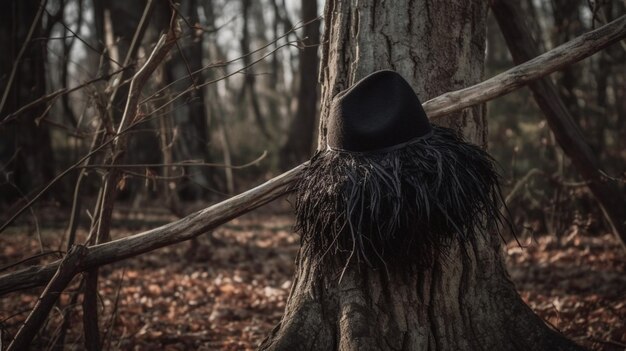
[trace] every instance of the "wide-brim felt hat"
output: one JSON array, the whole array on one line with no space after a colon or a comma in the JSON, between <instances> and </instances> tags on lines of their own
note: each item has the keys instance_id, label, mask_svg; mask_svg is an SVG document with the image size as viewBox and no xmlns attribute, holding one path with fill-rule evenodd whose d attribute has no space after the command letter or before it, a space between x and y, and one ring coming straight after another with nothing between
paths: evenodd
<instances>
[{"instance_id":1,"label":"wide-brim felt hat","mask_svg":"<svg viewBox=\"0 0 626 351\"><path fill-rule=\"evenodd\" d=\"M330 149L357 152L375 152L386 151L401 147L406 144L429 136L432 132L432 128L420 101L408 82L397 72L389 70L381 70L366 76L351 87L335 96L332 101L327 126L327 144Z\"/></svg>"},{"instance_id":2,"label":"wide-brim felt hat","mask_svg":"<svg viewBox=\"0 0 626 351\"><path fill-rule=\"evenodd\" d=\"M397 72L386 70L370 74L333 98L327 124L327 147L318 151L308 163L295 187L296 231L301 234L303 255L317 263L314 267L337 267L322 260L338 260L346 264L358 262L377 267L402 267L408 264L431 265L435 255L445 254L453 241L472 241L480 231L499 231L502 223L501 210L503 203L494 161L485 150L464 140L456 131L431 124L417 96L407 81Z\"/></svg>"}]
</instances>

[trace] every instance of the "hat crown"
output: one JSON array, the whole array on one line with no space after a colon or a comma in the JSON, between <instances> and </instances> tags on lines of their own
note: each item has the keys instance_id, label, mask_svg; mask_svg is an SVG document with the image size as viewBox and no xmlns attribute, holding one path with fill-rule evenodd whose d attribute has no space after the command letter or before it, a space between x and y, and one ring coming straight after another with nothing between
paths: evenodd
<instances>
[{"instance_id":1,"label":"hat crown","mask_svg":"<svg viewBox=\"0 0 626 351\"><path fill-rule=\"evenodd\" d=\"M397 147L414 139L429 135L432 128L417 96L406 80L397 72L389 70L385 70L372 73L359 81L350 88L336 95L333 99L330 110L327 133L327 142L330 149L358 152L370 152L383 151Z\"/></svg>"}]
</instances>

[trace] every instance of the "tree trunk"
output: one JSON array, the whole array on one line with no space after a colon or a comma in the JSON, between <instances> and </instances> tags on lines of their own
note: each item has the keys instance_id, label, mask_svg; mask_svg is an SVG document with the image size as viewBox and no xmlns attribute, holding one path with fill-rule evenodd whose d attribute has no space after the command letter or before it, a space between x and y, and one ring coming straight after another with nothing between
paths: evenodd
<instances>
[{"instance_id":1,"label":"tree trunk","mask_svg":"<svg viewBox=\"0 0 626 351\"><path fill-rule=\"evenodd\" d=\"M204 93L205 87L192 91L186 102L173 109L172 113L174 120L174 125L178 130L179 137L175 139L173 153L176 161L189 160L202 160L202 162L210 162L210 131L205 108ZM173 89L181 91L191 86L196 86L202 83L202 74L190 77L191 73L200 70L203 66L203 58L205 54L202 48L204 37L204 32L192 30L190 34L179 41L181 50L173 56L166 64L168 83L179 81L173 84ZM213 186L210 181L211 169L204 167L186 167L185 172L188 176L180 182L180 196L185 200L197 201L206 195L206 189ZM195 25L200 23L198 15L198 2L195 0L181 1L180 10L188 22ZM163 16L165 21L169 22L169 16Z\"/></svg>"},{"instance_id":2,"label":"tree trunk","mask_svg":"<svg viewBox=\"0 0 626 351\"><path fill-rule=\"evenodd\" d=\"M267 140L271 140L272 136L266 124L266 121L262 111L259 99L256 92L256 76L251 66L252 62L252 58L248 55L251 51L251 35L249 27L250 27L251 13L253 4L251 0L242 0L242 36L240 42L242 60L244 67L249 67L245 73L245 77L240 96L240 100L247 98L245 101L245 106L251 106L254 119L258 126L261 133Z\"/></svg>"},{"instance_id":3,"label":"tree trunk","mask_svg":"<svg viewBox=\"0 0 626 351\"><path fill-rule=\"evenodd\" d=\"M299 68L300 76L297 109L290 126L287 140L281 150L281 168L288 169L304 161L311 155L317 111L318 53L317 45L320 41L319 20L304 26L304 44L310 46L303 49L300 54ZM302 0L302 22L311 21L317 17L317 1Z\"/></svg>"},{"instance_id":4,"label":"tree trunk","mask_svg":"<svg viewBox=\"0 0 626 351\"><path fill-rule=\"evenodd\" d=\"M45 37L42 24L45 13L33 24L41 2L34 0L28 1L9 2L0 14L0 40L3 44L4 53L0 58L0 96L4 96L8 88L4 106L0 106L0 119L46 94L46 80L45 69L47 40L27 40L30 27L34 25L31 39ZM12 203L39 187L44 185L55 176L55 163L48 123L43 123L47 114L44 104L25 112L14 121L5 126L0 127L0 186L1 202ZM16 60L23 45L27 46L19 61ZM10 74L15 68L15 75Z\"/></svg>"},{"instance_id":5,"label":"tree trunk","mask_svg":"<svg viewBox=\"0 0 626 351\"><path fill-rule=\"evenodd\" d=\"M386 272L355 263L348 266L340 282L338 276L344 268L338 259L336 267L325 267L335 271L337 275L320 275L315 272L308 257L299 256L293 285L283 318L261 346L262 350L285 350L302 349L325 350L554 350L579 349L575 344L547 326L521 299L509 278L502 260L500 238L483 232L466 242L451 243L450 254L436 256L431 268L408 266ZM423 102L442 93L479 82L482 78L485 42L486 3L477 0L444 2L402 1L381 3L377 1L347 1L329 0L325 10L326 28L322 64L322 112L319 147L326 148L325 124L332 96L373 71L388 68L394 69L407 78ZM463 110L461 116L448 116L438 120L441 124L462 131L467 139L481 145L486 145L486 125L481 106Z\"/></svg>"},{"instance_id":6,"label":"tree trunk","mask_svg":"<svg viewBox=\"0 0 626 351\"><path fill-rule=\"evenodd\" d=\"M555 31L554 29L552 37L555 46L568 41L575 37L584 31L582 22L580 16L580 6L588 6L580 0L552 0L551 2ZM577 123L581 126L582 118L580 114L580 109L577 96L575 94L575 87L580 85L579 81L582 74L581 68L577 66L570 66L563 70L557 80L558 85L560 89L561 98Z\"/></svg>"}]
</instances>

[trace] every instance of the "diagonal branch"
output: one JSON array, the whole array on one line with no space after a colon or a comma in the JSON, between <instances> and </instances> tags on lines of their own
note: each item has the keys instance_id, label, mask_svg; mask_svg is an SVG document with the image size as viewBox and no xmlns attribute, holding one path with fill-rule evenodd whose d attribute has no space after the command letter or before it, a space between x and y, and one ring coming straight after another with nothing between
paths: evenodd
<instances>
[{"instance_id":1,"label":"diagonal branch","mask_svg":"<svg viewBox=\"0 0 626 351\"><path fill-rule=\"evenodd\" d=\"M303 169L303 164L237 196L192 214L179 220L151 230L91 247L83 265L84 270L115 262L189 239L211 230L218 226L267 203L289 192ZM543 77L561 68L587 57L622 38L626 37L626 16L623 16L606 25L572 40L529 61L476 85L458 91L447 93L424 104L425 111L432 119L477 104L483 103L512 91L532 81ZM57 261L45 265L26 268L0 277L0 295L11 292L46 284L59 265Z\"/></svg>"},{"instance_id":2,"label":"diagonal branch","mask_svg":"<svg viewBox=\"0 0 626 351\"><path fill-rule=\"evenodd\" d=\"M435 118L458 111L471 106L476 105L506 94L531 82L581 60L610 45L626 37L626 14L609 23L595 30L586 33L543 54L480 83L473 86L456 91L447 93L428 101L423 105L430 118Z\"/></svg>"},{"instance_id":3,"label":"diagonal branch","mask_svg":"<svg viewBox=\"0 0 626 351\"><path fill-rule=\"evenodd\" d=\"M600 162L590 147L586 142L583 134L573 119L570 112L559 95L557 88L550 79L546 78L532 82L529 86L538 105L541 109L557 141L567 156L571 159L572 163L588 184L589 188L598 202L614 233L624 249L626 249L626 201L623 197L619 188L614 182L610 182L602 171ZM516 0L491 0L491 8L504 36L515 63L521 63L538 54L538 44L533 40L525 23L523 13Z\"/></svg>"}]
</instances>

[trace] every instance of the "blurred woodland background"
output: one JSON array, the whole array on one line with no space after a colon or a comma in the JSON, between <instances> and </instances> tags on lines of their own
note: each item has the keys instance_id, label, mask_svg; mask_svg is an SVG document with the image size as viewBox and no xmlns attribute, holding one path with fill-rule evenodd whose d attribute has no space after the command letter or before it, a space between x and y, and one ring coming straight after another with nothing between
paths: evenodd
<instances>
[{"instance_id":1,"label":"blurred woodland background","mask_svg":"<svg viewBox=\"0 0 626 351\"><path fill-rule=\"evenodd\" d=\"M170 221L248 189L309 159L316 146L319 96L318 73L323 1L301 0L183 0L175 4L167 1L85 0L13 0L0 3L0 217L2 226L0 253L2 269L25 258L44 252L37 260L53 259L75 242L99 243ZM280 315L288 288L297 239L290 231L289 206L279 203L249 218L233 222L222 231L135 261L121 272L106 268L100 293L92 305L101 308L103 336L109 348L157 345L199 347L192 342L209 338L213 346L233 349L246 348L258 342ZM592 193L556 140L528 89L522 89L488 103L489 151L501 165L507 200L520 242L541 249L567 252L570 241L588 237L592 250L623 276L626 260ZM622 191L612 196L624 198L626 170L626 43L622 41L585 60L550 76L610 181ZM626 1L616 0L521 0L535 37L546 51L626 13ZM171 300L156 301L156 296L173 296L178 287L195 284L214 306L226 297L243 300L236 307L265 316L239 315L217 309L199 310L200 316L231 331L214 326L210 337L201 333L202 324L185 331L194 341L149 333L189 322L189 310L176 310ZM574 311L571 319L586 318L561 329L589 328L594 337L587 344L597 348L626 347L625 292L623 286L611 292L620 302L595 330L584 315L605 307L596 293L597 310ZM139 101L137 122L125 129L123 117L133 75L143 66L172 19L180 22L179 38L165 59L148 78ZM532 287L552 289L540 262L551 260L530 249L530 257L511 256L527 272L538 272L533 278L514 270L512 274L535 309L557 325L566 313L559 307L556 312ZM497 23L489 14L486 79L514 65ZM11 295L0 303L0 328L7 343L26 315L14 306L30 306L37 294L34 289L31 295ZM40 335L41 347L58 348L66 342L80 344L82 332L51 323ZM155 298L140 304L166 310L148 324L137 316L150 310L144 307L114 324L118 303L130 306L146 295ZM60 304L67 307L78 304L76 294L69 294ZM198 267L212 261L218 267L203 276ZM121 289L123 278L125 287L134 282L144 287L133 290ZM177 279L181 283L165 292L168 279ZM72 319L61 307L58 314L61 321ZM113 136L119 128L125 132L118 142ZM160 325L160 318L173 320L168 326ZM258 268L275 261L278 268ZM570 302L572 306L587 300L581 298ZM165 269L157 279L150 274ZM419 96L423 102L434 97Z\"/></svg>"},{"instance_id":2,"label":"blurred woodland background","mask_svg":"<svg viewBox=\"0 0 626 351\"><path fill-rule=\"evenodd\" d=\"M314 1L182 1L177 11L184 20L181 40L149 81L140 106L146 120L128 132L128 144L121 170L119 200L136 209L157 203L180 215L189 202L213 202L246 189L265 178L303 162L311 155L317 136L316 126L318 91L317 72L322 6ZM87 1L48 1L41 14L38 1L10 1L3 4L1 39L6 51L1 58L3 92L0 135L1 205L5 216L14 212L57 175L75 163L120 122L128 92L128 80L146 58L173 14L169 2L155 1ZM508 182L513 184L532 172L528 184L511 203L513 211L540 232L562 232L576 219L604 230L602 220L578 175L559 148L530 94L522 90L488 104L490 151L500 163ZM608 175L618 178L623 176L626 154L626 71L625 48L623 42L553 76L563 98ZM524 1L534 25L534 35L549 49L624 14L624 1L581 1ZM80 171L84 171L78 195L88 200L97 196L100 180L107 168L105 152L93 154L88 166L67 175L44 193L37 205L45 204L71 208ZM494 75L514 65L494 19L489 20L486 76ZM31 29L34 15L39 20ZM250 167L238 168L255 160ZM27 215L20 219L32 222Z\"/></svg>"}]
</instances>

